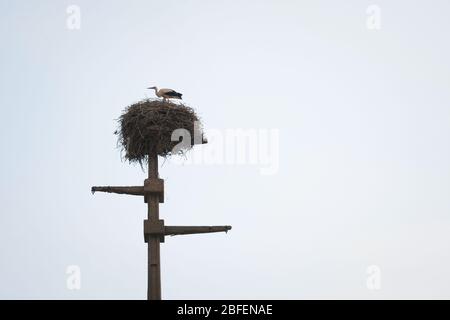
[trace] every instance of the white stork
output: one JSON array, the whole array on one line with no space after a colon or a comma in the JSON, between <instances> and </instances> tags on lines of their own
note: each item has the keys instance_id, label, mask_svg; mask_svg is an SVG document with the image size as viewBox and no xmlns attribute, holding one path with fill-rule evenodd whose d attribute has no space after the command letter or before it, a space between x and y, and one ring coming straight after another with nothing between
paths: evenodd
<instances>
[{"instance_id":1,"label":"white stork","mask_svg":"<svg viewBox=\"0 0 450 320\"><path fill-rule=\"evenodd\" d=\"M182 94L177 92L176 91L171 89L167 89L163 88L164 89L159 89L155 86L147 88L148 89L154 89L157 97L162 97L164 102L167 100L165 99L182 99Z\"/></svg>"}]
</instances>

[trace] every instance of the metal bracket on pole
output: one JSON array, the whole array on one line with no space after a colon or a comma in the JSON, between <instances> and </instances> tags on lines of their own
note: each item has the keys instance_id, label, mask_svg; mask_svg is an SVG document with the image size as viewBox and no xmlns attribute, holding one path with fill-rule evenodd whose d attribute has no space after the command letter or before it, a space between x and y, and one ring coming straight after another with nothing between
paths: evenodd
<instances>
[{"instance_id":1,"label":"metal bracket on pole","mask_svg":"<svg viewBox=\"0 0 450 320\"><path fill-rule=\"evenodd\" d=\"M151 194L157 194L159 197L159 201L160 203L164 203L164 181L163 179L155 178L148 178L150 179L145 179L144 184L144 189L143 187L144 193L144 200L146 204L148 201L148 195Z\"/></svg>"},{"instance_id":2,"label":"metal bracket on pole","mask_svg":"<svg viewBox=\"0 0 450 320\"><path fill-rule=\"evenodd\" d=\"M160 242L163 243L164 241L165 231L164 220L160 219L161 220L144 220L144 241L147 243L149 239L149 236L157 236L160 238Z\"/></svg>"}]
</instances>

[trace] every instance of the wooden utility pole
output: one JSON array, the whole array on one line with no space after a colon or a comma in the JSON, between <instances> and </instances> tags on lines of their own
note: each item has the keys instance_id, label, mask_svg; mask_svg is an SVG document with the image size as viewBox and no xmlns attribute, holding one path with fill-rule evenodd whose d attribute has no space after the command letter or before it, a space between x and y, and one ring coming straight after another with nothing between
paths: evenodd
<instances>
[{"instance_id":1,"label":"wooden utility pole","mask_svg":"<svg viewBox=\"0 0 450 320\"><path fill-rule=\"evenodd\" d=\"M148 208L148 216L144 223L144 238L148 245L148 287L147 296L148 300L161 300L161 283L160 260L160 243L163 242L166 235L181 235L205 233L220 232L226 232L231 229L231 226L164 226L164 220L159 219L159 203L164 203L164 180L159 178L158 169L158 156L156 151L148 155L148 179L145 180L143 186L137 186L115 187L110 186L104 187L92 187L92 192L103 192L143 196Z\"/></svg>"},{"instance_id":2,"label":"wooden utility pole","mask_svg":"<svg viewBox=\"0 0 450 320\"><path fill-rule=\"evenodd\" d=\"M160 234L152 234L149 232L146 240L148 243L148 291L147 295L149 300L161 300L161 286L160 263ZM148 205L148 220L144 222L144 235L147 235L145 230L150 231L153 229L157 230L160 225L163 229L164 221L159 219L159 206L160 196L162 197L164 191L163 188L156 190L148 189L148 193L146 196L146 201ZM163 186L163 181L159 180L158 171L158 157L156 152L149 156L148 161L148 179L146 184L144 181L144 192L145 190L145 186L155 185L156 186Z\"/></svg>"}]
</instances>

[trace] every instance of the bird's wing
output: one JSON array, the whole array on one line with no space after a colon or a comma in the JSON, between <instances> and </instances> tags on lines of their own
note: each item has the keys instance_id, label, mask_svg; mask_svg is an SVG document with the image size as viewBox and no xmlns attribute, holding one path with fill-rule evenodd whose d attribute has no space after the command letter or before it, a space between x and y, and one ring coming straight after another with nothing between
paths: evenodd
<instances>
[{"instance_id":1,"label":"bird's wing","mask_svg":"<svg viewBox=\"0 0 450 320\"><path fill-rule=\"evenodd\" d=\"M168 89L161 89L160 92L164 95L174 97L180 97L181 99L182 94L175 91L176 90Z\"/></svg>"},{"instance_id":2,"label":"bird's wing","mask_svg":"<svg viewBox=\"0 0 450 320\"><path fill-rule=\"evenodd\" d=\"M172 89L162 88L164 89L160 89L159 91L164 94L176 93L176 91Z\"/></svg>"}]
</instances>

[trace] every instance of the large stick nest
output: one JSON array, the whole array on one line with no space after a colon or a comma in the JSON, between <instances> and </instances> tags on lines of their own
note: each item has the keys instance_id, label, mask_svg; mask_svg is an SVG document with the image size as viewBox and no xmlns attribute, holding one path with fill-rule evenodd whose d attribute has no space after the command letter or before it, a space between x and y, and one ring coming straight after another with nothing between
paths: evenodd
<instances>
[{"instance_id":1,"label":"large stick nest","mask_svg":"<svg viewBox=\"0 0 450 320\"><path fill-rule=\"evenodd\" d=\"M146 99L128 106L118 120L119 124L119 129L114 133L118 135L118 144L124 152L124 158L130 162L137 162L141 164L147 161L147 156L154 152L163 157L167 157L175 153L182 154L191 149L194 144L206 143L206 139L203 137L200 119L192 108L182 104L177 104L170 102L165 102L158 100ZM190 132L191 139L190 143L184 142L181 148L179 143L184 139L180 136L178 140L172 142L172 133L178 129L185 129Z\"/></svg>"}]
</instances>

